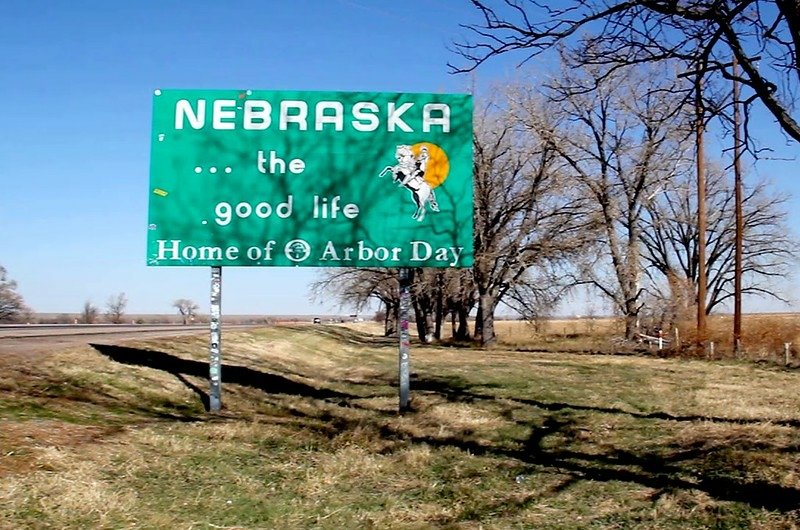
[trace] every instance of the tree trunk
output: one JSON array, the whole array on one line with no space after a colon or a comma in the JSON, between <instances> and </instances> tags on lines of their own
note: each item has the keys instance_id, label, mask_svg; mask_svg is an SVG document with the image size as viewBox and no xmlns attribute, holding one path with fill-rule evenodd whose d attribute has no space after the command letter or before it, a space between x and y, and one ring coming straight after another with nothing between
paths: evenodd
<instances>
[{"instance_id":1,"label":"tree trunk","mask_svg":"<svg viewBox=\"0 0 800 530\"><path fill-rule=\"evenodd\" d=\"M624 308L625 328L625 335L626 339L631 340L635 339L638 331L637 327L637 323L639 315L638 290L638 283L635 279L638 271L632 271L626 281L628 282L623 291L623 295L625 298Z\"/></svg>"},{"instance_id":2,"label":"tree trunk","mask_svg":"<svg viewBox=\"0 0 800 530\"><path fill-rule=\"evenodd\" d=\"M434 331L433 336L437 341L441 340L443 319L444 319L444 312L443 289L444 278L442 272L436 272L436 301L434 325Z\"/></svg>"},{"instance_id":3,"label":"tree trunk","mask_svg":"<svg viewBox=\"0 0 800 530\"><path fill-rule=\"evenodd\" d=\"M476 322L476 328L480 322L480 333L478 336L482 346L488 346L497 343L497 338L494 329L494 312L497 301L496 297L490 293L482 293L479 297L479 311L478 309L479 318Z\"/></svg>"},{"instance_id":4,"label":"tree trunk","mask_svg":"<svg viewBox=\"0 0 800 530\"><path fill-rule=\"evenodd\" d=\"M387 301L385 305L386 305L384 328L384 335L387 337L397 336L399 325L399 303L391 303Z\"/></svg>"},{"instance_id":5,"label":"tree trunk","mask_svg":"<svg viewBox=\"0 0 800 530\"><path fill-rule=\"evenodd\" d=\"M454 334L454 339L464 341L470 340L469 322L468 321L469 308L462 306L457 309L458 317L458 327ZM454 317L455 319L455 312Z\"/></svg>"},{"instance_id":6,"label":"tree trunk","mask_svg":"<svg viewBox=\"0 0 800 530\"><path fill-rule=\"evenodd\" d=\"M412 296L412 302L419 340L424 343L429 343L431 338L432 320L432 313L429 307L418 298Z\"/></svg>"},{"instance_id":7,"label":"tree trunk","mask_svg":"<svg viewBox=\"0 0 800 530\"><path fill-rule=\"evenodd\" d=\"M636 324L638 317L635 311L626 311L625 318L625 335L626 339L631 340L635 338L638 331Z\"/></svg>"},{"instance_id":8,"label":"tree trunk","mask_svg":"<svg viewBox=\"0 0 800 530\"><path fill-rule=\"evenodd\" d=\"M483 312L480 302L478 305L475 322L474 337L480 339L482 335L483 323Z\"/></svg>"}]
</instances>

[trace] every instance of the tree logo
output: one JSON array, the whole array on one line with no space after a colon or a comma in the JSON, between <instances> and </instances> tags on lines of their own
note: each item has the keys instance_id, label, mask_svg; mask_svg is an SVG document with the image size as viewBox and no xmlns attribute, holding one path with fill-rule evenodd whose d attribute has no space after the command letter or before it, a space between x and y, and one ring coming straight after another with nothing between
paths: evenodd
<instances>
[{"instance_id":1,"label":"tree logo","mask_svg":"<svg viewBox=\"0 0 800 530\"><path fill-rule=\"evenodd\" d=\"M295 239L285 244L284 253L287 258L293 262L298 263L306 260L310 256L311 250L309 243L302 239Z\"/></svg>"}]
</instances>

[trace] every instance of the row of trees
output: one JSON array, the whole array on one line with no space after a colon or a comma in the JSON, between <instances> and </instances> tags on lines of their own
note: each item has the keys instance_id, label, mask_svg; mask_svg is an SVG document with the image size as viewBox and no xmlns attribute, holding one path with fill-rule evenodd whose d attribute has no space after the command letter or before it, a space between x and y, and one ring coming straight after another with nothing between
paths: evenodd
<instances>
[{"instance_id":1,"label":"row of trees","mask_svg":"<svg viewBox=\"0 0 800 530\"><path fill-rule=\"evenodd\" d=\"M116 324L122 323L127 306L128 300L124 292L110 296L105 305L105 316L108 322ZM191 300L182 298L174 301L173 306L181 316L184 325L194 321L199 306ZM81 323L90 324L97 322L100 314L100 309L90 301L85 302L79 318Z\"/></svg>"},{"instance_id":2,"label":"row of trees","mask_svg":"<svg viewBox=\"0 0 800 530\"><path fill-rule=\"evenodd\" d=\"M8 277L6 269L0 264L0 322L16 322L29 320L31 313L22 296L17 290L17 283ZM108 322L116 324L122 323L127 309L128 299L124 291L109 297L106 302L104 314ZM194 320L199 306L191 300L182 298L174 301L173 306L182 317L184 326ZM98 322L101 313L99 308L90 301L86 301L83 306L78 319L81 323L90 324Z\"/></svg>"},{"instance_id":3,"label":"row of trees","mask_svg":"<svg viewBox=\"0 0 800 530\"><path fill-rule=\"evenodd\" d=\"M0 264L0 322L15 322L28 320L31 315L31 310L26 304L23 297L17 290L17 283L8 277L7 270ZM105 316L110 323L121 323L128 303L125 293L119 293L109 297L106 304ZM80 314L80 322L85 323L93 323L97 321L100 312L96 305L86 301Z\"/></svg>"},{"instance_id":4,"label":"row of trees","mask_svg":"<svg viewBox=\"0 0 800 530\"><path fill-rule=\"evenodd\" d=\"M128 301L126 293L123 292L110 296L107 300L104 314L107 321L114 324L118 324L122 323L127 306ZM79 319L80 323L89 324L97 323L100 313L100 309L90 301L86 301L83 306Z\"/></svg>"},{"instance_id":5,"label":"row of trees","mask_svg":"<svg viewBox=\"0 0 800 530\"><path fill-rule=\"evenodd\" d=\"M729 132L735 102L744 107L746 133L754 107L761 104L774 118L779 131L800 142L800 126L795 116L800 85L800 6L783 0L699 0L688 2L665 0L574 0L552 5L532 0L472 0L483 21L465 27L473 33L453 47L464 61L453 66L454 72L468 72L499 55L518 53L523 62L555 50L564 66L552 79L508 90L502 100L486 103L476 116L475 153L475 266L470 271L422 272L413 285L418 327L426 332L424 310L435 299L435 321L448 311L457 316L477 305L476 335L484 344L494 341L493 312L502 301L528 316L546 311L571 286L587 284L605 297L626 322L626 335L631 336L645 305L662 326L698 309L706 314L733 296L734 190L724 157L707 166L706 187L709 216L706 231L707 255L702 264L698 255L697 176L690 170L699 157L689 140L693 128L702 130L715 118ZM785 274L796 253L796 244L786 226L785 197L773 195L763 182L747 187L743 202L744 241L743 292L780 298L769 281ZM315 284L317 294L330 286L343 302L359 305L374 297L387 306L387 333L396 303L396 279L383 271L336 271ZM756 160L763 151L747 133L744 145ZM744 95L736 102L731 98L730 81L742 85ZM706 299L699 300L698 277L706 276Z\"/></svg>"},{"instance_id":6,"label":"row of trees","mask_svg":"<svg viewBox=\"0 0 800 530\"><path fill-rule=\"evenodd\" d=\"M693 109L686 107L683 82L675 73L642 66L614 70L604 65L586 64L565 51L560 72L537 87L521 84L493 91L494 99L478 103L474 123L474 266L469 270L416 270L412 293L418 333L422 341L440 337L443 320L450 314L457 338L469 338L467 316L474 308L477 312L474 336L484 344L495 342L494 314L501 303L530 318L545 315L575 286L586 285L606 298L613 310L625 319L627 337L633 337L645 307L662 327L692 313L696 303L699 264L697 248L696 194L692 144ZM764 182L748 187L744 200L744 292L779 297L767 280L785 274L797 248L786 226L785 197L773 195ZM708 166L707 296L703 303L707 314L725 302L733 293L734 188L723 157ZM399 303L398 282L394 271L378 269L330 270L312 286L317 297L335 295L341 302L361 307L376 299L385 307L387 335L393 333Z\"/></svg>"},{"instance_id":7,"label":"row of trees","mask_svg":"<svg viewBox=\"0 0 800 530\"><path fill-rule=\"evenodd\" d=\"M717 119L729 131L733 127L733 154L736 177L735 202L737 243L748 227L743 225L742 187L739 168L744 147L757 159L762 152L749 133L753 110L760 106L773 116L778 130L795 141L800 141L800 124L797 119L800 63L797 47L800 42L800 3L780 0L649 0L634 2L623 0L571 0L552 5L531 0L471 0L483 18L480 23L465 26L473 33L454 46L464 61L453 66L454 71L466 72L499 55L521 53L524 62L556 49L571 64L597 73L592 84L564 84L565 92L570 95L587 94L598 91L621 73L646 65L667 73L666 81L646 93L648 97L668 91L677 104L670 108L680 112L690 106L695 113L697 188L701 198L706 193L702 134L711 119ZM713 262L734 247L721 239L708 241L712 254L706 261L704 198L698 205L699 258L693 261L702 283L694 294L699 329L708 306L732 293L706 298L706 288L729 291L720 280L730 275L730 267L714 268ZM742 275L749 272L768 277L782 267L771 267L761 259L756 268L742 262L742 246L736 244L735 304L740 326ZM740 135L740 109L744 115L744 140ZM781 242L770 240L770 256ZM749 290L763 293L767 290L758 286ZM693 82L673 83L682 78ZM750 242L763 240L755 235ZM734 329L736 340L741 330Z\"/></svg>"}]
</instances>

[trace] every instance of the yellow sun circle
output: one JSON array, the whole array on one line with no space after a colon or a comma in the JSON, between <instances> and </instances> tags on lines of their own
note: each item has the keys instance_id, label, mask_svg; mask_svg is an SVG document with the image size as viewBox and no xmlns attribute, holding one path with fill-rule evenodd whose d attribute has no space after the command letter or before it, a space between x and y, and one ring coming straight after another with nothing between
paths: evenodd
<instances>
[{"instance_id":1,"label":"yellow sun circle","mask_svg":"<svg viewBox=\"0 0 800 530\"><path fill-rule=\"evenodd\" d=\"M447 179L449 172L449 160L445 151L438 146L434 144L426 142L421 142L410 146L415 157L419 157L421 150L423 146L427 147L428 153L428 161L424 176L425 181L429 184L431 188L435 188L442 184Z\"/></svg>"}]
</instances>

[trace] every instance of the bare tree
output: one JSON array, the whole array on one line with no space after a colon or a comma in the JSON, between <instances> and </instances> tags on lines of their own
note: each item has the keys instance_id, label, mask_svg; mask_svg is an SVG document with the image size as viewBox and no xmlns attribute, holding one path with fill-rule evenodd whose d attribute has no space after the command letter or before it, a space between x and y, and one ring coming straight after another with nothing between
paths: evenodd
<instances>
[{"instance_id":1,"label":"bare tree","mask_svg":"<svg viewBox=\"0 0 800 530\"><path fill-rule=\"evenodd\" d=\"M414 270L411 292L416 324L419 338L423 343L441 339L445 315L451 312L454 320L453 338L457 340L466 340L470 338L468 317L477 302L476 291L471 269L454 269L423 268Z\"/></svg>"},{"instance_id":2,"label":"bare tree","mask_svg":"<svg viewBox=\"0 0 800 530\"><path fill-rule=\"evenodd\" d=\"M413 308L417 331L417 335L422 343L431 343L434 337L436 303L438 286L436 269L428 268L413 269L411 289L411 304Z\"/></svg>"},{"instance_id":3,"label":"bare tree","mask_svg":"<svg viewBox=\"0 0 800 530\"><path fill-rule=\"evenodd\" d=\"M547 268L553 264L570 260L585 247L593 224L585 198L577 194L555 167L556 155L552 140L523 125L506 99L477 110L475 118L474 163L475 208L474 217L475 258L473 268L473 276L478 296L478 310L475 335L484 345L495 342L494 313L502 298L534 268ZM558 289L558 284L544 284L536 287L541 290ZM532 113L545 113L544 107L528 107Z\"/></svg>"},{"instance_id":4,"label":"bare tree","mask_svg":"<svg viewBox=\"0 0 800 530\"><path fill-rule=\"evenodd\" d=\"M124 291L115 295L110 296L106 303L106 317L111 323L118 324L122 322L122 318L124 315L128 301Z\"/></svg>"},{"instance_id":5,"label":"bare tree","mask_svg":"<svg viewBox=\"0 0 800 530\"><path fill-rule=\"evenodd\" d=\"M512 309L524 319L535 326L539 330L544 319L551 316L560 299L573 287L573 282L564 282L563 279L574 275L574 270L566 270L557 263L552 267L539 267L530 269L523 274L515 284L511 286L503 299L503 303ZM552 286L543 290L542 286Z\"/></svg>"},{"instance_id":6,"label":"bare tree","mask_svg":"<svg viewBox=\"0 0 800 530\"><path fill-rule=\"evenodd\" d=\"M414 270L411 288L412 306L419 339L423 342L441 338L441 326L446 313L452 313L458 322L454 335L457 340L469 339L468 315L475 304L474 286L469 269L446 269L424 268ZM324 272L321 278L310 286L314 300L325 300L333 296L338 303L354 307L361 312L371 299L379 301L383 307L379 312L383 318L385 336L395 336L398 330L399 308L399 283L396 271L391 269L348 268L344 269L330 269Z\"/></svg>"},{"instance_id":7,"label":"bare tree","mask_svg":"<svg viewBox=\"0 0 800 530\"><path fill-rule=\"evenodd\" d=\"M626 337L633 338L641 302L641 266L639 254L643 211L647 197L669 180L678 165L683 161L686 148L682 143L686 128L681 121L680 102L676 101L674 83L668 83L653 70L643 68L608 74L601 68L565 62L562 72L545 90L548 96L548 112L542 113L536 105L527 102L532 96L523 97L519 107L526 125L547 139L556 156L559 171L590 200L600 229L596 243L597 252L584 269L583 283L590 283L612 302L616 311L625 318ZM575 90L585 86L588 90Z\"/></svg>"},{"instance_id":8,"label":"bare tree","mask_svg":"<svg viewBox=\"0 0 800 530\"><path fill-rule=\"evenodd\" d=\"M498 102L488 102L476 112L474 142L474 263L471 271L454 272L440 276L436 271L418 270L412 292L420 339L425 341L440 324L435 323L445 314L445 302L459 320L457 338L468 338L467 316L476 302L478 307L474 334L483 345L495 343L494 314L503 297L513 289L519 300L523 300L522 291L529 300L555 300L570 278L565 276L551 277L552 282L538 284L529 280L539 270L550 270L558 265L571 262L577 254L584 250L596 224L585 196L578 193L556 168L556 153L550 140L525 127L513 109L507 91L495 91ZM332 294L341 302L358 306L375 297L386 305L387 324L399 307L399 289L396 274L384 269L342 269L328 272L311 287L317 298ZM442 308L437 309L440 288Z\"/></svg>"},{"instance_id":9,"label":"bare tree","mask_svg":"<svg viewBox=\"0 0 800 530\"><path fill-rule=\"evenodd\" d=\"M172 306L177 309L179 313L182 317L183 324L187 325L188 322L193 321L199 306L190 299L185 299L181 298L174 301Z\"/></svg>"},{"instance_id":10,"label":"bare tree","mask_svg":"<svg viewBox=\"0 0 800 530\"><path fill-rule=\"evenodd\" d=\"M92 324L96 322L99 311L97 307L90 301L86 301L81 312L80 322L86 324Z\"/></svg>"},{"instance_id":11,"label":"bare tree","mask_svg":"<svg viewBox=\"0 0 800 530\"><path fill-rule=\"evenodd\" d=\"M396 271L391 269L371 268L342 268L340 269L326 269L319 280L315 281L310 287L312 297L316 300L329 300L332 296L339 304L353 306L360 312L368 305L371 300L378 300L384 307L384 331L386 336L392 336L397 334L398 326L397 322L399 313L399 283Z\"/></svg>"},{"instance_id":12,"label":"bare tree","mask_svg":"<svg viewBox=\"0 0 800 530\"><path fill-rule=\"evenodd\" d=\"M672 299L671 310L674 318L695 303L699 266L697 243L696 197L693 191L692 176L682 175L656 195L648 205L647 228L641 233L645 251L643 255L648 265L647 271L658 297ZM771 288L769 280L784 277L797 256L798 245L787 226L786 198L770 194L764 182L748 188L743 198L744 236L743 255L743 294L766 296L785 301L780 294ZM709 213L707 232L707 296L704 310L708 314L733 296L735 223L734 200L734 186L723 172L718 169L708 173L708 209Z\"/></svg>"},{"instance_id":13,"label":"bare tree","mask_svg":"<svg viewBox=\"0 0 800 530\"><path fill-rule=\"evenodd\" d=\"M17 320L25 315L30 311L24 302L23 298L17 291L17 283L9 278L6 269L0 264L0 322L12 322Z\"/></svg>"},{"instance_id":14,"label":"bare tree","mask_svg":"<svg viewBox=\"0 0 800 530\"><path fill-rule=\"evenodd\" d=\"M471 0L482 16L482 23L465 26L473 32L473 39L455 44L456 51L466 60L466 65L452 67L456 71L470 71L488 59L505 53L522 51L524 62L556 46L565 45L585 64L608 66L608 74L633 64L677 61L684 65L693 65L705 76L717 75L729 79L737 78L749 93L744 98L746 116L753 102L760 101L775 118L780 128L796 141L800 141L800 125L797 120L797 95L800 84L800 57L796 51L800 40L800 7L795 0L573 0L554 4L532 0ZM734 75L731 63L734 56L741 66L742 75Z\"/></svg>"},{"instance_id":15,"label":"bare tree","mask_svg":"<svg viewBox=\"0 0 800 530\"><path fill-rule=\"evenodd\" d=\"M453 338L460 341L469 340L471 336L469 328L469 315L477 302L477 293L474 282L472 269L448 269L441 272L443 279L444 307L442 316L449 313L452 320Z\"/></svg>"}]
</instances>

